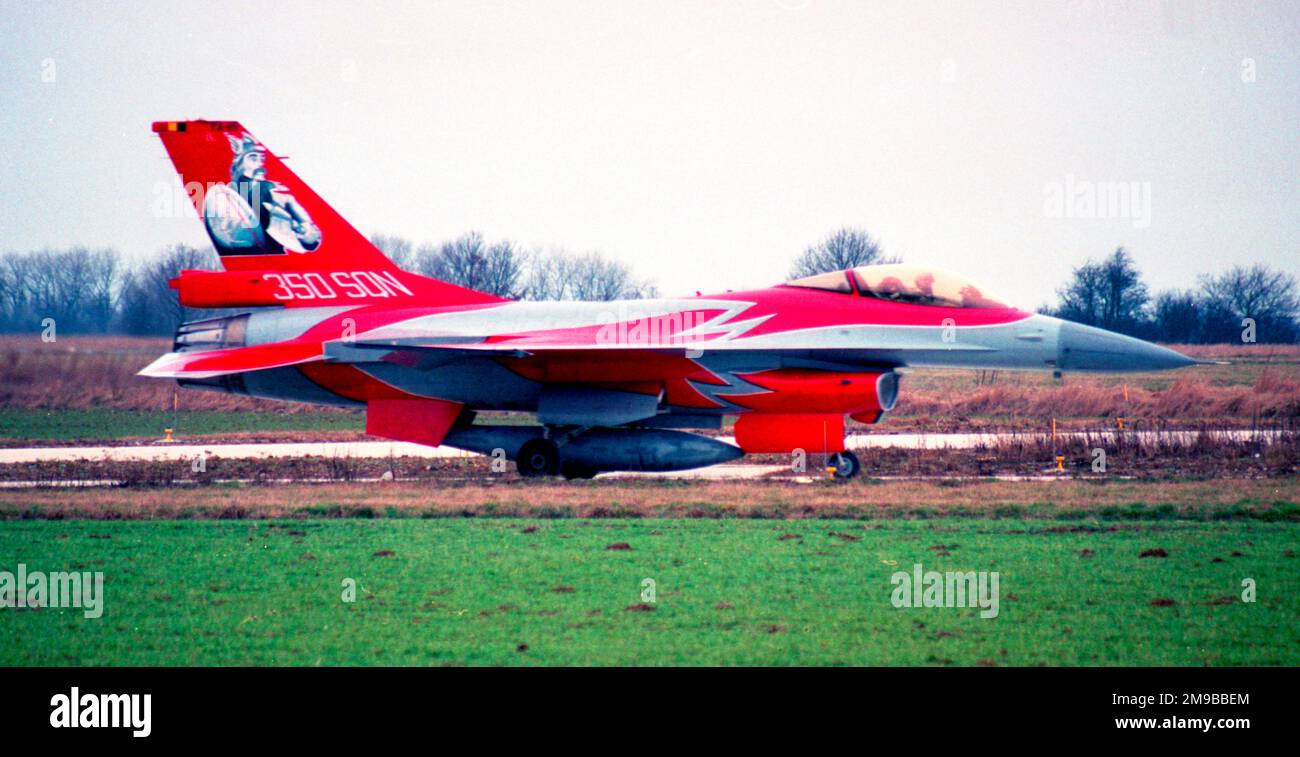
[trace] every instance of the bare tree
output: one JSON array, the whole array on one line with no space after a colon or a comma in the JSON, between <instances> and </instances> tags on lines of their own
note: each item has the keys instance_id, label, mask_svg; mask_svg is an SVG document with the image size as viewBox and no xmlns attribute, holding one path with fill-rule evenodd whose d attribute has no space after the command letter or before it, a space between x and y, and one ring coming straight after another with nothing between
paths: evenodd
<instances>
[{"instance_id":1,"label":"bare tree","mask_svg":"<svg viewBox=\"0 0 1300 757\"><path fill-rule=\"evenodd\" d=\"M413 267L415 260L414 246L410 240L399 236L376 233L371 235L370 241L396 265L400 268L408 270Z\"/></svg>"},{"instance_id":2,"label":"bare tree","mask_svg":"<svg viewBox=\"0 0 1300 757\"><path fill-rule=\"evenodd\" d=\"M1175 343L1192 343L1200 340L1201 330L1201 303L1196 293L1188 291L1166 291L1159 294L1154 301L1154 336L1161 341Z\"/></svg>"},{"instance_id":3,"label":"bare tree","mask_svg":"<svg viewBox=\"0 0 1300 757\"><path fill-rule=\"evenodd\" d=\"M526 255L508 240L487 244L480 232L474 231L436 247L422 245L414 255L414 268L419 273L462 286L504 297L516 297L523 285L522 278Z\"/></svg>"},{"instance_id":4,"label":"bare tree","mask_svg":"<svg viewBox=\"0 0 1300 757\"><path fill-rule=\"evenodd\" d=\"M1245 318L1253 320L1255 337L1262 342L1294 342L1300 332L1296 317L1300 314L1300 302L1294 277L1263 264L1256 264L1248 268L1238 265L1217 276L1202 276L1201 283L1204 310L1203 319L1207 341L1236 341L1240 339Z\"/></svg>"},{"instance_id":5,"label":"bare tree","mask_svg":"<svg viewBox=\"0 0 1300 757\"><path fill-rule=\"evenodd\" d=\"M838 230L819 243L809 247L796 259L791 269L790 278L798 278L865 265L901 262L897 257L885 257L879 245L864 229L846 227Z\"/></svg>"},{"instance_id":6,"label":"bare tree","mask_svg":"<svg viewBox=\"0 0 1300 757\"><path fill-rule=\"evenodd\" d=\"M534 300L562 300L605 301L654 297L658 290L648 281L636 278L626 263L610 259L597 252L577 254L556 250L545 253L537 252L529 257L528 274L523 294L524 298Z\"/></svg>"},{"instance_id":7,"label":"bare tree","mask_svg":"<svg viewBox=\"0 0 1300 757\"><path fill-rule=\"evenodd\" d=\"M1149 301L1148 291L1127 250L1121 247L1100 262L1088 261L1074 270L1070 281L1059 291L1060 303L1055 315L1074 321L1124 333L1136 333L1146 328L1148 323L1146 311Z\"/></svg>"},{"instance_id":8,"label":"bare tree","mask_svg":"<svg viewBox=\"0 0 1300 757\"><path fill-rule=\"evenodd\" d=\"M39 329L44 318L53 318L58 330L65 333L108 331L113 318L120 289L121 259L117 251L110 249L92 250L83 246L60 250L46 249L30 253L5 255L2 275L4 289L2 310L6 319L5 329L18 331Z\"/></svg>"},{"instance_id":9,"label":"bare tree","mask_svg":"<svg viewBox=\"0 0 1300 757\"><path fill-rule=\"evenodd\" d=\"M121 257L117 250L107 249L93 250L79 249L74 258L76 264L75 269L80 280L76 287L82 294L80 301L80 310L83 320L83 328L88 331L105 332L109 330L117 310L123 271Z\"/></svg>"},{"instance_id":10,"label":"bare tree","mask_svg":"<svg viewBox=\"0 0 1300 757\"><path fill-rule=\"evenodd\" d=\"M210 248L198 248L181 244L167 247L157 255L143 261L129 273L123 286L120 317L122 330L134 334L171 334L180 323L201 318L217 312L185 308L180 305L176 290L169 287L169 281L179 275L182 270L218 270L220 266L215 252Z\"/></svg>"},{"instance_id":11,"label":"bare tree","mask_svg":"<svg viewBox=\"0 0 1300 757\"><path fill-rule=\"evenodd\" d=\"M0 325L6 331L16 331L34 327L38 319L34 318L31 304L32 270L33 266L31 256L7 251L0 260L0 320Z\"/></svg>"},{"instance_id":12,"label":"bare tree","mask_svg":"<svg viewBox=\"0 0 1300 757\"><path fill-rule=\"evenodd\" d=\"M526 276L521 298L536 301L554 301L575 299L572 286L571 263L573 256L561 250L545 252L537 250L528 256Z\"/></svg>"}]
</instances>

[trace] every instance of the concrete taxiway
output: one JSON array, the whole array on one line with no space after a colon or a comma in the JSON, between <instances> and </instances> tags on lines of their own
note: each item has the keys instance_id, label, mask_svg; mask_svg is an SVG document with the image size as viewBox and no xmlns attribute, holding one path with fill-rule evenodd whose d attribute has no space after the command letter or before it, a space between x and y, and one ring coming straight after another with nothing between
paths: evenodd
<instances>
[{"instance_id":1,"label":"concrete taxiway","mask_svg":"<svg viewBox=\"0 0 1300 757\"><path fill-rule=\"evenodd\" d=\"M0 464L25 463L48 461L147 461L192 460L200 455L230 459L247 459L313 456L351 458L417 457L428 458L472 457L478 454L447 447L430 447L412 443L384 441L345 442L196 444L182 442L130 444L116 446L0 448ZM893 433L852 435L845 442L850 449L964 449L993 448L1010 443L1036 443L1048 441L1048 435L1032 433ZM1204 432L1219 440L1268 442L1274 433L1266 430L1226 430L1205 432L1188 431L1066 432L1058 435L1063 441L1081 437L1100 444L1115 444L1122 434L1126 443L1195 444ZM711 467L726 470L737 468L751 469L754 465L724 464ZM733 438L723 436L719 440L731 443Z\"/></svg>"}]
</instances>

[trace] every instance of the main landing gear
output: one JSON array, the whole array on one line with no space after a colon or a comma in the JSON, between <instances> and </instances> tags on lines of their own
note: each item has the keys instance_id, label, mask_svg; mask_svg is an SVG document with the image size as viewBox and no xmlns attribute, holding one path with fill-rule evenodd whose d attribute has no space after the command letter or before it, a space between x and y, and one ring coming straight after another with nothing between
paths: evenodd
<instances>
[{"instance_id":1,"label":"main landing gear","mask_svg":"<svg viewBox=\"0 0 1300 757\"><path fill-rule=\"evenodd\" d=\"M560 472L560 463L558 447L548 439L533 439L523 444L517 455L516 462L518 472L525 477L553 476Z\"/></svg>"},{"instance_id":2,"label":"main landing gear","mask_svg":"<svg viewBox=\"0 0 1300 757\"><path fill-rule=\"evenodd\" d=\"M528 441L520 449L516 458L517 469L522 477L536 477L560 475L567 479L589 479L594 477L599 471L586 465L570 461L562 460L557 444L549 439L542 438Z\"/></svg>"}]
</instances>

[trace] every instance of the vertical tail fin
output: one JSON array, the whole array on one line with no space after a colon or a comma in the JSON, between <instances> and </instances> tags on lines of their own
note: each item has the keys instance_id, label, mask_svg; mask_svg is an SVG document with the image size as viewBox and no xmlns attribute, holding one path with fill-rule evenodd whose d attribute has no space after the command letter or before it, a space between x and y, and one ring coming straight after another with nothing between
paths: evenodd
<instances>
[{"instance_id":1,"label":"vertical tail fin","mask_svg":"<svg viewBox=\"0 0 1300 757\"><path fill-rule=\"evenodd\" d=\"M154 122L153 131L158 133L227 271L262 273L271 285L284 285L286 304L325 304L325 300L344 299L348 291L379 291L366 285L376 278L402 282L403 286L386 288L400 297L404 291L428 304L465 304L501 301L498 297L401 271L398 267L237 122L194 120ZM325 279L336 276L337 290ZM321 297L327 289L334 297Z\"/></svg>"}]
</instances>

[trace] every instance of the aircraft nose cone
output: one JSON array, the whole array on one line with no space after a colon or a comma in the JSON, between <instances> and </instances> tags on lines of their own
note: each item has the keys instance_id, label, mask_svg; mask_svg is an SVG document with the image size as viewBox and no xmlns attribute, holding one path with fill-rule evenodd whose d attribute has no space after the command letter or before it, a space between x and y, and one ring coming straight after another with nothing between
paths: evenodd
<instances>
[{"instance_id":1,"label":"aircraft nose cone","mask_svg":"<svg viewBox=\"0 0 1300 757\"><path fill-rule=\"evenodd\" d=\"M1150 371L1170 369L1193 365L1196 361L1177 352L1142 340L1102 329L1063 320L1058 337L1058 367L1063 370L1126 371Z\"/></svg>"}]
</instances>

